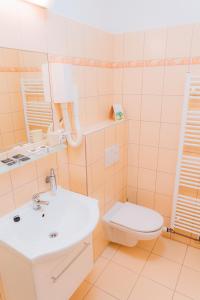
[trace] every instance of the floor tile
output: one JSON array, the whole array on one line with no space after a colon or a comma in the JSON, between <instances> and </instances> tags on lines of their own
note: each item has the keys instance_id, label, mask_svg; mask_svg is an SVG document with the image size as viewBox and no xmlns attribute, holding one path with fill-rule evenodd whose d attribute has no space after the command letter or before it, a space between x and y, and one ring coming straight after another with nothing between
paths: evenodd
<instances>
[{"instance_id":1,"label":"floor tile","mask_svg":"<svg viewBox=\"0 0 200 300\"><path fill-rule=\"evenodd\" d=\"M79 300L83 299L83 298L87 293L91 287L92 285L88 282L84 281L80 286L75 292L71 298L69 299L72 300Z\"/></svg>"},{"instance_id":2,"label":"floor tile","mask_svg":"<svg viewBox=\"0 0 200 300\"><path fill-rule=\"evenodd\" d=\"M89 293L84 297L84 300L116 300L116 298L114 298L110 295L107 294L101 290L95 287L93 287Z\"/></svg>"},{"instance_id":3,"label":"floor tile","mask_svg":"<svg viewBox=\"0 0 200 300\"><path fill-rule=\"evenodd\" d=\"M178 293L175 293L173 297L173 300L190 300L192 299L185 296Z\"/></svg>"},{"instance_id":4,"label":"floor tile","mask_svg":"<svg viewBox=\"0 0 200 300\"><path fill-rule=\"evenodd\" d=\"M182 263L184 259L187 247L186 245L163 237L160 237L156 243L154 248L153 249L153 253L164 257L174 261L178 263Z\"/></svg>"},{"instance_id":5,"label":"floor tile","mask_svg":"<svg viewBox=\"0 0 200 300\"><path fill-rule=\"evenodd\" d=\"M95 285L108 293L121 300L123 300L127 299L127 298L130 293L133 286L137 279L137 277L136 273L132 272L125 268L115 263L111 262L110 262L102 274L98 279Z\"/></svg>"},{"instance_id":6,"label":"floor tile","mask_svg":"<svg viewBox=\"0 0 200 300\"><path fill-rule=\"evenodd\" d=\"M119 247L119 245L113 243L109 243L109 244L103 252L101 256L107 259L111 259L114 255L118 249Z\"/></svg>"},{"instance_id":7,"label":"floor tile","mask_svg":"<svg viewBox=\"0 0 200 300\"><path fill-rule=\"evenodd\" d=\"M184 266L182 269L178 283L176 288L177 292L179 292L184 295L192 298L196 300L200 300L200 272L198 272L194 270Z\"/></svg>"},{"instance_id":8,"label":"floor tile","mask_svg":"<svg viewBox=\"0 0 200 300\"><path fill-rule=\"evenodd\" d=\"M153 248L157 240L158 239L154 239L152 240L147 240L139 241L137 245L137 247L144 249L148 251L151 251Z\"/></svg>"},{"instance_id":9,"label":"floor tile","mask_svg":"<svg viewBox=\"0 0 200 300\"><path fill-rule=\"evenodd\" d=\"M86 281L91 282L89 283L94 283L103 271L106 266L107 265L109 261L105 258L101 257L99 257L94 264L94 266L92 270L88 276L87 275Z\"/></svg>"},{"instance_id":10,"label":"floor tile","mask_svg":"<svg viewBox=\"0 0 200 300\"><path fill-rule=\"evenodd\" d=\"M142 275L143 275L171 289L174 289L181 269L181 265L162 257L152 254L151 255L146 264L142 273Z\"/></svg>"},{"instance_id":11,"label":"floor tile","mask_svg":"<svg viewBox=\"0 0 200 300\"><path fill-rule=\"evenodd\" d=\"M197 271L200 271L200 249L199 249L192 247L188 247L185 259L184 261L184 265L194 269Z\"/></svg>"},{"instance_id":12,"label":"floor tile","mask_svg":"<svg viewBox=\"0 0 200 300\"><path fill-rule=\"evenodd\" d=\"M131 295L128 299L131 300L145 300L149 299L156 300L172 300L173 291L153 281L143 277L140 277L140 278L137 283L132 292Z\"/></svg>"},{"instance_id":13,"label":"floor tile","mask_svg":"<svg viewBox=\"0 0 200 300\"><path fill-rule=\"evenodd\" d=\"M112 260L133 271L139 273L142 269L150 253L148 253L150 252L143 249L136 247L125 247L121 246L118 250L114 256Z\"/></svg>"}]
</instances>

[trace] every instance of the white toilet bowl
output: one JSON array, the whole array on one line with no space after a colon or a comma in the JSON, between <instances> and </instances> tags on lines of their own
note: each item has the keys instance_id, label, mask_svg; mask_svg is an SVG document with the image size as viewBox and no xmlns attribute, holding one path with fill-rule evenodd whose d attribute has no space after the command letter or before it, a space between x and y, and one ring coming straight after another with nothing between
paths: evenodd
<instances>
[{"instance_id":1,"label":"white toilet bowl","mask_svg":"<svg viewBox=\"0 0 200 300\"><path fill-rule=\"evenodd\" d=\"M162 230L163 222L163 217L157 212L151 209L138 205L127 202L124 203L118 202L103 216L103 225L104 229L107 239L113 242L127 246L131 247L136 245L139 240L148 240L153 239L159 236Z\"/></svg>"}]
</instances>

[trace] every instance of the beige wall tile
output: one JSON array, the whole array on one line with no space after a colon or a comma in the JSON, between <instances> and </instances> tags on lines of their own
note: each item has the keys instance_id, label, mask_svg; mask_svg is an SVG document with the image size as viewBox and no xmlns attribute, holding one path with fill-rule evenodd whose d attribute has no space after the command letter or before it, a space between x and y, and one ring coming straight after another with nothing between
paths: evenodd
<instances>
[{"instance_id":1,"label":"beige wall tile","mask_svg":"<svg viewBox=\"0 0 200 300\"><path fill-rule=\"evenodd\" d=\"M160 122L161 116L162 98L162 96L152 95L144 95L142 96L141 115L141 120L146 121L156 122Z\"/></svg>"},{"instance_id":2,"label":"beige wall tile","mask_svg":"<svg viewBox=\"0 0 200 300\"><path fill-rule=\"evenodd\" d=\"M159 142L159 136L160 128L160 124L155 122L141 122L140 144L142 145L151 146L157 146Z\"/></svg>"},{"instance_id":3,"label":"beige wall tile","mask_svg":"<svg viewBox=\"0 0 200 300\"><path fill-rule=\"evenodd\" d=\"M143 85L142 90L143 94L157 95L161 95L162 93L163 88L164 72L164 68L162 67L152 68L154 67L147 67L149 68L144 68L143 75Z\"/></svg>"},{"instance_id":4,"label":"beige wall tile","mask_svg":"<svg viewBox=\"0 0 200 300\"><path fill-rule=\"evenodd\" d=\"M141 68L135 68L137 69L131 68L127 68L125 69L124 70L123 87L123 93L126 94L141 94L142 84L142 77L143 69Z\"/></svg>"},{"instance_id":5,"label":"beige wall tile","mask_svg":"<svg viewBox=\"0 0 200 300\"><path fill-rule=\"evenodd\" d=\"M165 57L165 53L167 37L167 30L165 29L156 29L152 30L149 30L145 32L144 52L144 58L147 59L162 59Z\"/></svg>"}]
</instances>

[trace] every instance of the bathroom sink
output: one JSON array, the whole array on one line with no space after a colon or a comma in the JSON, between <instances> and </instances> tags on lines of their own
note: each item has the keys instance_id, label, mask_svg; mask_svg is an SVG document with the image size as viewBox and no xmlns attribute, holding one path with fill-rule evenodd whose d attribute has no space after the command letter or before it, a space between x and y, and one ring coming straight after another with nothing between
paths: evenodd
<instances>
[{"instance_id":1,"label":"bathroom sink","mask_svg":"<svg viewBox=\"0 0 200 300\"><path fill-rule=\"evenodd\" d=\"M25 205L2 218L0 218L0 243L2 243L11 250L16 251L31 261L35 261L62 254L68 249L74 246L89 236L94 229L98 221L99 215L98 203L97 200L75 193L69 191L59 187L55 195L53 195L49 192L40 195L41 200L49 201L49 205L44 207L40 210L35 211L33 208L33 204L31 200ZM15 216L20 216L17 218L14 219Z\"/></svg>"}]
</instances>

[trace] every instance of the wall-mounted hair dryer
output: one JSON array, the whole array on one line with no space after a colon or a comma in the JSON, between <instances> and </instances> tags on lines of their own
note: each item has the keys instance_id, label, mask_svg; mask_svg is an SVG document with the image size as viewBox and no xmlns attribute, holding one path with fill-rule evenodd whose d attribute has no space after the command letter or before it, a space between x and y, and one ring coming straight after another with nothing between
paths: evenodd
<instances>
[{"instance_id":1,"label":"wall-mounted hair dryer","mask_svg":"<svg viewBox=\"0 0 200 300\"><path fill-rule=\"evenodd\" d=\"M59 63L50 63L50 75L51 79L52 97L54 103L60 103L61 107L64 125L66 139L70 146L77 147L81 144L82 140L82 135L80 126L78 106L78 98L79 98L77 86L75 84L73 80L72 71L72 67L73 66ZM74 124L76 132L76 139L72 135L72 130L70 122L69 114L67 104L72 103L73 110Z\"/></svg>"}]
</instances>

